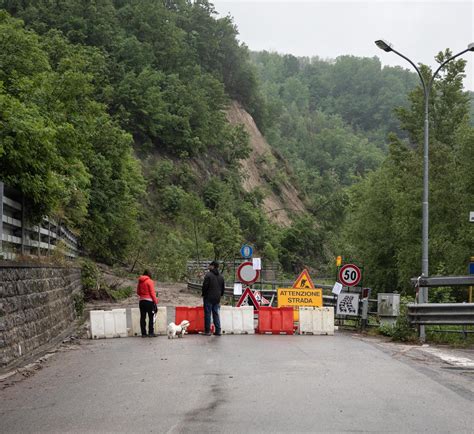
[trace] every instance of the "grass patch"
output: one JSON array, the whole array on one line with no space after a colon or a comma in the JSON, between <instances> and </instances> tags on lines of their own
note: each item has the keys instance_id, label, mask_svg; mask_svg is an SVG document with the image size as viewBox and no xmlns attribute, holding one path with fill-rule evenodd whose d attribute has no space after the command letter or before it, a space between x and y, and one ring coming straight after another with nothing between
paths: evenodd
<instances>
[{"instance_id":1,"label":"grass patch","mask_svg":"<svg viewBox=\"0 0 474 434\"><path fill-rule=\"evenodd\" d=\"M73 299L74 309L78 318L81 318L83 314L85 304L84 295L82 291L81 291L79 292L78 292L73 295Z\"/></svg>"},{"instance_id":2,"label":"grass patch","mask_svg":"<svg viewBox=\"0 0 474 434\"><path fill-rule=\"evenodd\" d=\"M427 342L438 344L446 344L459 347L465 347L474 345L474 326L453 326L426 326L425 330L426 334ZM466 334L462 333L463 330L472 332Z\"/></svg>"},{"instance_id":3,"label":"grass patch","mask_svg":"<svg viewBox=\"0 0 474 434\"><path fill-rule=\"evenodd\" d=\"M114 301L118 301L126 299L132 296L135 290L131 287L124 287L126 288L115 289L111 289L109 288L106 290L108 294Z\"/></svg>"}]
</instances>

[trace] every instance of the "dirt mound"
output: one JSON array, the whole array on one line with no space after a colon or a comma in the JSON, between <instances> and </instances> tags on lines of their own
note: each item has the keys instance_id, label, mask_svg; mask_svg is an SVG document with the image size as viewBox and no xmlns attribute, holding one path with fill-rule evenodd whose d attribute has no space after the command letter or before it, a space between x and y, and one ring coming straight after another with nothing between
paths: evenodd
<instances>
[{"instance_id":1,"label":"dirt mound","mask_svg":"<svg viewBox=\"0 0 474 434\"><path fill-rule=\"evenodd\" d=\"M239 103L234 101L230 106L227 112L227 118L232 125L242 124L250 137L251 155L241 162L242 186L248 193L257 188L264 192L263 209L267 212L270 219L279 225L288 226L291 222L291 213L297 213L305 211L305 207L296 188L291 184L289 168L283 158L276 152L271 147L260 132L252 117Z\"/></svg>"},{"instance_id":2,"label":"dirt mound","mask_svg":"<svg viewBox=\"0 0 474 434\"><path fill-rule=\"evenodd\" d=\"M196 306L202 304L202 299L199 294L188 290L186 283L170 283L156 282L155 285L159 302L158 306ZM103 300L93 300L87 304L87 310L100 309L108 309L128 307L138 307L139 300L137 295L134 292L131 297L118 301L112 301L108 302ZM133 281L134 289L136 286L136 281Z\"/></svg>"}]
</instances>

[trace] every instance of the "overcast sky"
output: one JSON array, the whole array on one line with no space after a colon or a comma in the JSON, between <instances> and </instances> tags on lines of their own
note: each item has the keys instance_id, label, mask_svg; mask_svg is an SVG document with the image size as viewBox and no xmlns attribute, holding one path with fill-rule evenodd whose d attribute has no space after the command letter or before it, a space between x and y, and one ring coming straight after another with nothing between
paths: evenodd
<instances>
[{"instance_id":1,"label":"overcast sky","mask_svg":"<svg viewBox=\"0 0 474 434\"><path fill-rule=\"evenodd\" d=\"M470 42L474 42L474 0L468 1L445 0L441 1L392 1L374 0L368 1L334 0L330 1L308 0L304 1L236 0L211 0L220 15L231 15L239 30L239 39L255 51L266 50L298 56L318 56L322 58L333 58L345 54L370 57L378 56L383 64L396 65L411 68L408 63L393 53L386 53L377 48L373 41L377 39L384 39L392 43L395 49L415 62L435 65L434 57L439 51L449 47L455 53L464 50ZM462 56L467 60L465 87L474 91L474 52L468 52Z\"/></svg>"}]
</instances>

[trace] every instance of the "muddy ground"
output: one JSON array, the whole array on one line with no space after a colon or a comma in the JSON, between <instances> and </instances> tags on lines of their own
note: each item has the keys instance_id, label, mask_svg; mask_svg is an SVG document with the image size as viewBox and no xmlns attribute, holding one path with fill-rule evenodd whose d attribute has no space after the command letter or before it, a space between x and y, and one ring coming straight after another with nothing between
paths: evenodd
<instances>
[{"instance_id":1,"label":"muddy ground","mask_svg":"<svg viewBox=\"0 0 474 434\"><path fill-rule=\"evenodd\" d=\"M158 305L165 306L194 306L202 304L202 299L199 292L192 292L188 291L187 284L174 282L170 283L159 282L155 282L155 287L159 301ZM100 300L95 300L87 303L86 308L88 310L101 308L110 309L116 307L121 307L138 306L138 298L135 292L137 284L136 279L120 278L113 275L108 275L104 273L104 279L108 284L117 288L132 287L135 293L129 298L115 302Z\"/></svg>"}]
</instances>

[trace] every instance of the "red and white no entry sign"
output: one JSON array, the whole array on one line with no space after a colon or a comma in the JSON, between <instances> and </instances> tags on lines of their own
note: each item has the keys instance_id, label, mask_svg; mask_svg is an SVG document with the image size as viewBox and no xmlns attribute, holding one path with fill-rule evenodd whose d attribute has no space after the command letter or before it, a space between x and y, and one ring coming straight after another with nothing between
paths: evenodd
<instances>
[{"instance_id":1,"label":"red and white no entry sign","mask_svg":"<svg viewBox=\"0 0 474 434\"><path fill-rule=\"evenodd\" d=\"M243 283L248 285L252 284L258 280L259 276L259 270L255 270L253 267L253 263L251 262L245 262L241 264L240 265L237 270L237 277L239 281Z\"/></svg>"},{"instance_id":2,"label":"red and white no entry sign","mask_svg":"<svg viewBox=\"0 0 474 434\"><path fill-rule=\"evenodd\" d=\"M353 264L346 264L340 268L339 273L339 281L344 285L349 287L356 286L360 282L361 278L361 273L360 268Z\"/></svg>"}]
</instances>

